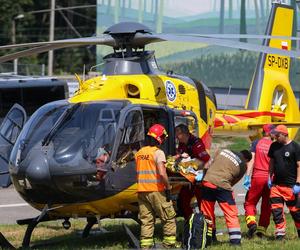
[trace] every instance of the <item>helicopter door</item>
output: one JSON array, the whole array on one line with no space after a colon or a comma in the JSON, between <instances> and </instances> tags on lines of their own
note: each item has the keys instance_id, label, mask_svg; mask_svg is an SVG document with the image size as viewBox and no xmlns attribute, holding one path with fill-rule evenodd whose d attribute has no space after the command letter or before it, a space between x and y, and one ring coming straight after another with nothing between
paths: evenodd
<instances>
[{"instance_id":1,"label":"helicopter door","mask_svg":"<svg viewBox=\"0 0 300 250\"><path fill-rule=\"evenodd\" d=\"M114 178L110 178L110 183L114 188L116 190L122 190L132 185L136 182L136 172L134 155L136 151L140 149L141 144L145 137L144 132L144 128L143 115L141 110L138 106L127 110L120 118L120 124L118 133L116 137L116 141L112 156L112 166Z\"/></svg>"},{"instance_id":2,"label":"helicopter door","mask_svg":"<svg viewBox=\"0 0 300 250\"><path fill-rule=\"evenodd\" d=\"M134 162L134 153L140 149L142 141L144 141L145 137L144 132L144 126L143 115L141 109L135 109L128 111L125 115L124 123L119 147L118 148L116 156L116 161L120 167L125 167L123 166L130 162Z\"/></svg>"},{"instance_id":3,"label":"helicopter door","mask_svg":"<svg viewBox=\"0 0 300 250\"><path fill-rule=\"evenodd\" d=\"M27 117L26 113L23 107L18 104L14 104L14 105L9 111L3 121L0 127L0 187L8 187L11 183L11 182L8 170L8 164L11 151L26 121Z\"/></svg>"}]
</instances>

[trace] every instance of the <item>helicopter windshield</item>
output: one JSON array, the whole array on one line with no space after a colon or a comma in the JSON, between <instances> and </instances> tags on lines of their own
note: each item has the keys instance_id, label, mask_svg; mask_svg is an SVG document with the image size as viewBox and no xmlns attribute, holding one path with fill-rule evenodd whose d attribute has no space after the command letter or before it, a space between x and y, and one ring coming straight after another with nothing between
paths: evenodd
<instances>
[{"instance_id":1,"label":"helicopter windshield","mask_svg":"<svg viewBox=\"0 0 300 250\"><path fill-rule=\"evenodd\" d=\"M63 101L49 104L42 107L33 115L25 126L16 143L14 150L21 149L21 156L19 161L23 160L31 149L35 147L50 147L53 153L53 157L56 161L61 163L70 160L76 154L81 153L82 157L91 159L95 157L98 149L104 147L107 152L111 151L113 146L120 112L123 106L123 102L83 103L72 104Z\"/></svg>"}]
</instances>

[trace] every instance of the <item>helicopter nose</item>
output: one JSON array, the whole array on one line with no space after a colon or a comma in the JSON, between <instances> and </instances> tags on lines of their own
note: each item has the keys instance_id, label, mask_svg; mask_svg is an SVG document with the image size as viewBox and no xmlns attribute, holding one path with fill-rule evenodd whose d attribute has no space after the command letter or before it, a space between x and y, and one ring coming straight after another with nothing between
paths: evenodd
<instances>
[{"instance_id":1,"label":"helicopter nose","mask_svg":"<svg viewBox=\"0 0 300 250\"><path fill-rule=\"evenodd\" d=\"M26 176L30 182L34 183L45 184L50 178L49 166L48 161L45 154L40 151L32 153L29 161L30 161L26 170Z\"/></svg>"}]
</instances>

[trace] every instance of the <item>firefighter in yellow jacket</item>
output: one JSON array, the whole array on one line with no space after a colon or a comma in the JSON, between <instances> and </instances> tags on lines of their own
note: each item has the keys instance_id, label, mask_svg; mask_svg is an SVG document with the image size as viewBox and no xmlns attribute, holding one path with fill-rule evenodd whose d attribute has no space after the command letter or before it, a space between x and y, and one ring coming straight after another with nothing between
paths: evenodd
<instances>
[{"instance_id":1,"label":"firefighter in yellow jacket","mask_svg":"<svg viewBox=\"0 0 300 250\"><path fill-rule=\"evenodd\" d=\"M167 248L172 248L176 247L176 224L175 217L176 213L170 200L170 194L171 186L169 183L165 166L166 158L164 152L159 147L164 141L168 135L164 127L159 124L155 124L149 128L146 140L146 145L139 150L135 155L137 174L137 186L139 209L139 214L141 222L141 229L140 242L141 248L151 248L154 244L153 236L156 216L160 218L163 225L163 246Z\"/></svg>"}]
</instances>

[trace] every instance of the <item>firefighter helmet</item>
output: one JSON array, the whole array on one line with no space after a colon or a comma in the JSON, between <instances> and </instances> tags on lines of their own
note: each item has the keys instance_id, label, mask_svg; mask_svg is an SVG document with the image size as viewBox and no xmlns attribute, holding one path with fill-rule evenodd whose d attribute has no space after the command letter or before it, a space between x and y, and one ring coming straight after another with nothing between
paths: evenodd
<instances>
[{"instance_id":1,"label":"firefighter helmet","mask_svg":"<svg viewBox=\"0 0 300 250\"><path fill-rule=\"evenodd\" d=\"M165 129L162 125L158 124L155 124L151 126L148 131L147 135L152 137L156 139L159 143L160 144L162 144L165 139L168 135Z\"/></svg>"}]
</instances>

